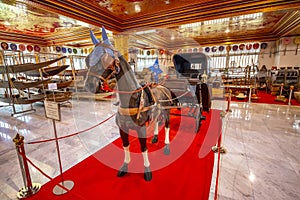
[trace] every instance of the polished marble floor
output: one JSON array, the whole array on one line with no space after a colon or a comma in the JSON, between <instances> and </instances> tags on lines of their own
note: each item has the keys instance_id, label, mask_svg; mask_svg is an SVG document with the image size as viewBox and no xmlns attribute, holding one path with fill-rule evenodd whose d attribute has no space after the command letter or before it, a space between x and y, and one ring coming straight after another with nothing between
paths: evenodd
<instances>
[{"instance_id":1,"label":"polished marble floor","mask_svg":"<svg viewBox=\"0 0 300 200\"><path fill-rule=\"evenodd\" d=\"M223 200L244 199L269 200L281 200L285 199L294 200L300 199L300 192L299 194L300 183L300 107L290 106L282 106L266 104L244 103L237 103L233 102L231 105L231 112L227 113L223 121L225 125L222 145L228 152L222 155L220 161L220 176L218 186L218 199ZM214 107L220 108L225 107L223 102L214 102Z\"/></svg>"},{"instance_id":2,"label":"polished marble floor","mask_svg":"<svg viewBox=\"0 0 300 200\"><path fill-rule=\"evenodd\" d=\"M219 180L216 182L217 164L214 171L210 199L214 199L216 187L218 191L217 197L221 200L259 199L296 199L300 199L299 191L300 185L300 107L247 103L241 103L231 102L231 112L227 113L223 119L223 138L222 146L227 150L227 154L222 154L220 159ZM1 186L0 193L0 200L16 199L16 193L24 185L22 179L15 146L12 140L16 133L22 134L25 138L26 156L51 177L59 176L58 158L55 143L50 142L35 144L28 144L28 142L54 138L53 121L45 117L45 112L42 103L34 104L35 112L29 114L11 117L11 106L0 105L0 182ZM111 101L78 100L75 96L70 104L61 105L62 120L55 123L58 137L84 130L91 127L108 118L115 113L116 108ZM70 168L118 137L118 132L113 118L92 129L72 137L60 140L59 145L61 154L63 171ZM42 175L34 168L30 168L32 181L45 184L49 179ZM213 101L213 109L226 110L226 101ZM27 110L28 106L21 106L16 109Z\"/></svg>"}]
</instances>

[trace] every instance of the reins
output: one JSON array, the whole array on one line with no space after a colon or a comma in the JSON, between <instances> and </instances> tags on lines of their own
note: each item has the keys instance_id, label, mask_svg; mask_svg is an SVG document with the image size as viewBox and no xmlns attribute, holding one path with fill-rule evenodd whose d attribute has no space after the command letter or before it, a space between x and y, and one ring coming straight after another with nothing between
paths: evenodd
<instances>
[{"instance_id":1,"label":"reins","mask_svg":"<svg viewBox=\"0 0 300 200\"><path fill-rule=\"evenodd\" d=\"M134 94L140 92L146 88L147 87L155 85L153 83L149 83L147 84L146 84L142 87L138 89L131 91L123 91L114 89L111 91L117 93L122 94ZM106 83L108 82L108 80L117 72L114 69L110 68L113 71L106 77L108 78L104 78L104 77L93 72L88 72L87 76L88 75L90 75L96 77L100 79ZM169 97L164 91L162 91L168 98L168 100L159 100L159 102L164 102L173 101L180 98L181 97L186 95L189 91L187 91L183 94L177 97L173 98ZM163 83L166 81L164 80L160 82L162 83L157 83L155 87L159 86L163 86ZM154 96L153 93L152 96ZM115 66L115 63L114 64Z\"/></svg>"},{"instance_id":2,"label":"reins","mask_svg":"<svg viewBox=\"0 0 300 200\"><path fill-rule=\"evenodd\" d=\"M93 76L100 79L105 82L108 82L108 80L111 76L112 75L107 76L110 77L105 79L104 77L93 72L90 72L90 71L86 74L89 76Z\"/></svg>"},{"instance_id":3,"label":"reins","mask_svg":"<svg viewBox=\"0 0 300 200\"><path fill-rule=\"evenodd\" d=\"M132 91L125 91L117 90L113 89L112 92L114 92L122 94L132 94L137 93L143 90L147 87L152 85L152 83L149 83L140 88ZM92 76L96 77L100 79L106 83L107 83L110 77L115 74L115 73L114 69L111 74L107 76L109 77L105 78L104 77L93 72L88 72L87 74L88 76Z\"/></svg>"}]
</instances>

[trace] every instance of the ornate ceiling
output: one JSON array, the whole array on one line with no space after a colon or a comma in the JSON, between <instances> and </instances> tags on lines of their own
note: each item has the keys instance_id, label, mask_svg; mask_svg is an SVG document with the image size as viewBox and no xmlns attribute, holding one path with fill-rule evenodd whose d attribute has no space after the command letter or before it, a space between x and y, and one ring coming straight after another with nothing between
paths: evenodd
<instances>
[{"instance_id":1,"label":"ornate ceiling","mask_svg":"<svg viewBox=\"0 0 300 200\"><path fill-rule=\"evenodd\" d=\"M220 44L240 43L258 41L269 41L276 40L282 37L300 35L300 0L230 0L224 1L214 0L109 0L16 0L1 0L0 5L0 40L45 45L66 45L80 47L91 45L88 29L94 30L99 37L100 27L104 26L115 34L127 34L130 39L130 47L174 49L188 47L204 46Z\"/></svg>"}]
</instances>

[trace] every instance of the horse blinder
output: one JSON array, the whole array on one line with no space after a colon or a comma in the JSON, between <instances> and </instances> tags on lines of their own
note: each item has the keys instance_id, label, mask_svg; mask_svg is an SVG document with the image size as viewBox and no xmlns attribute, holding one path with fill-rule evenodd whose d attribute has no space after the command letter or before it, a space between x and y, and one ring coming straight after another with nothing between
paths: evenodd
<instances>
[{"instance_id":1,"label":"horse blinder","mask_svg":"<svg viewBox=\"0 0 300 200\"><path fill-rule=\"evenodd\" d=\"M109 53L105 52L101 59L101 63L103 67L105 70L109 68L111 67L109 66L112 66L115 60L112 56L109 55Z\"/></svg>"}]
</instances>

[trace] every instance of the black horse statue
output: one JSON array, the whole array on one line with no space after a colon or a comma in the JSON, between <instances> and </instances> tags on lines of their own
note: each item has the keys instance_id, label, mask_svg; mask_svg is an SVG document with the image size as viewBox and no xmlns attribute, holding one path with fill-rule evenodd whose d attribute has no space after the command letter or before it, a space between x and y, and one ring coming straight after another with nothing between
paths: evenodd
<instances>
[{"instance_id":1,"label":"black horse statue","mask_svg":"<svg viewBox=\"0 0 300 200\"><path fill-rule=\"evenodd\" d=\"M164 154L170 154L169 143L169 137L170 109L163 109L163 107L167 107L172 105L172 95L169 89L160 85L155 84L139 84L129 64L125 59L111 44L103 26L102 31L102 42L100 42L90 30L91 38L96 48L86 57L86 65L88 68L88 72L85 81L85 86L88 91L95 92L99 86L99 82L105 82L114 75L117 83L117 91L119 99L118 111L116 117L116 123L119 127L119 131L122 141L125 155L124 162L117 174L118 178L124 176L128 171L128 165L130 161L129 138L129 130L135 130L138 135L140 146L144 161L144 179L149 182L152 178L152 173L150 169L150 163L148 158L146 138L146 126L153 123L155 124L154 137L152 143L157 142L158 128L158 118L165 120L165 143Z\"/></svg>"}]
</instances>

